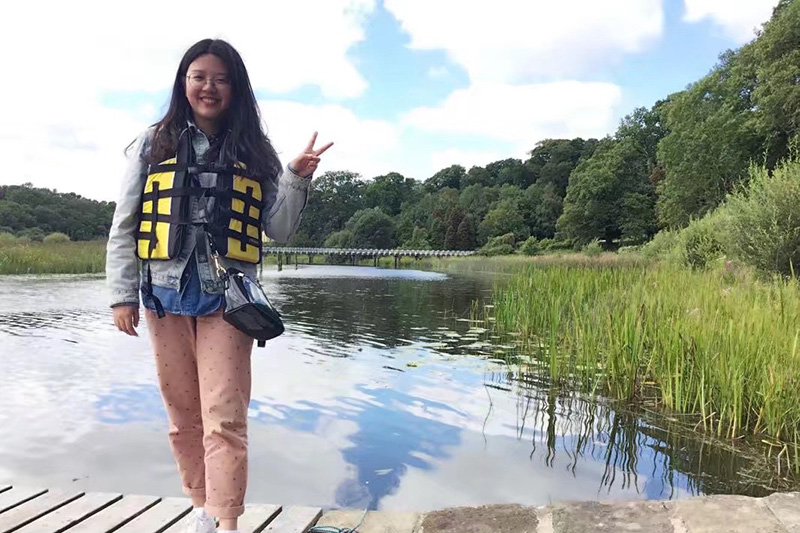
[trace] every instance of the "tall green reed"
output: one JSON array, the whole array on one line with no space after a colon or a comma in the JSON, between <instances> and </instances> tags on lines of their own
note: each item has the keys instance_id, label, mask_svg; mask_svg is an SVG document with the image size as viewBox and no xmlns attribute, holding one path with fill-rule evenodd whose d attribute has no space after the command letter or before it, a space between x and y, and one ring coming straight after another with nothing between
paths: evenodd
<instances>
[{"instance_id":1,"label":"tall green reed","mask_svg":"<svg viewBox=\"0 0 800 533\"><path fill-rule=\"evenodd\" d=\"M516 274L496 289L492 312L498 330L519 333L522 341L546 365L553 380L584 390L623 399L638 399L657 390L655 399L668 409L698 415L700 427L731 439L749 432L796 444L800 421L800 355L797 348L800 329L800 290L796 281L777 280L765 284L744 276L733 278L714 271L696 272L668 265L639 265L614 268L536 264L521 266Z\"/></svg>"},{"instance_id":2,"label":"tall green reed","mask_svg":"<svg viewBox=\"0 0 800 533\"><path fill-rule=\"evenodd\" d=\"M89 242L62 242L50 243L4 242L0 243L0 274L68 274L99 273L105 271L105 241L91 241Z\"/></svg>"}]
</instances>

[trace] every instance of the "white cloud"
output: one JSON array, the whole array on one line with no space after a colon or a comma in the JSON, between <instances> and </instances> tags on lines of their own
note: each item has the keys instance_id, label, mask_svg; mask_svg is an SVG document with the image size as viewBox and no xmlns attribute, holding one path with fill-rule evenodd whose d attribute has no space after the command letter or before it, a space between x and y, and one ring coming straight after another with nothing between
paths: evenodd
<instances>
[{"instance_id":1,"label":"white cloud","mask_svg":"<svg viewBox=\"0 0 800 533\"><path fill-rule=\"evenodd\" d=\"M437 66L435 67L430 67L428 70L428 76L433 79L440 79L445 78L449 75L449 71L446 67L442 66Z\"/></svg>"},{"instance_id":2,"label":"white cloud","mask_svg":"<svg viewBox=\"0 0 800 533\"><path fill-rule=\"evenodd\" d=\"M613 128L614 110L621 100L621 89L614 84L566 81L542 84L515 86L496 84L477 85L452 93L441 106L434 108L418 108L405 117L406 124L431 132L465 134L487 137L511 143L524 143L527 147L547 137L603 136Z\"/></svg>"},{"instance_id":3,"label":"white cloud","mask_svg":"<svg viewBox=\"0 0 800 533\"><path fill-rule=\"evenodd\" d=\"M490 4L485 2L465 2L457 0L385 0L385 6L399 21L411 37L411 49L442 49L447 51L451 59L465 68L474 82L492 81L516 84L578 74L615 62L624 54L641 52L663 33L662 0L566 0L558 2L508 0L496 0Z\"/></svg>"},{"instance_id":4,"label":"white cloud","mask_svg":"<svg viewBox=\"0 0 800 533\"><path fill-rule=\"evenodd\" d=\"M71 2L20 2L0 21L0 42L5 50L18 49L25 53L9 54L4 61L4 70L15 74L18 80L26 80L26 88L79 94L107 89L130 91L153 91L171 86L178 63L184 51L194 42L207 37L221 37L230 41L242 55L255 87L281 92L316 83L331 98L356 97L366 88L366 82L346 55L352 45L364 39L363 22L374 7L374 0L295 0L291 2L272 1L257 3L240 0L230 0L223 8L215 1L172 2L141 0L120 14L115 3L96 0L79 0Z\"/></svg>"},{"instance_id":5,"label":"white cloud","mask_svg":"<svg viewBox=\"0 0 800 533\"><path fill-rule=\"evenodd\" d=\"M147 121L138 114L111 109L85 99L72 99L67 106L61 99L44 99L31 105L9 107L4 113L4 119L0 124L0 159L6 162L0 183L17 184L30 181L39 187L53 188L61 192L73 192L92 198L110 200L116 199L119 182L125 169L124 148L146 127Z\"/></svg>"},{"instance_id":6,"label":"white cloud","mask_svg":"<svg viewBox=\"0 0 800 533\"><path fill-rule=\"evenodd\" d=\"M336 144L323 155L319 171L336 170L352 170L368 178L399 169L401 152L400 131L394 124L385 121L361 119L350 110L339 105L329 105L317 106L278 100L267 100L259 102L269 133L270 139L285 164L303 150L314 131L319 131L317 148L330 140Z\"/></svg>"},{"instance_id":7,"label":"white cloud","mask_svg":"<svg viewBox=\"0 0 800 533\"><path fill-rule=\"evenodd\" d=\"M684 0L685 10L684 21L695 23L708 18L721 27L729 37L741 44L755 38L755 30L770 18L773 8L778 4L777 0Z\"/></svg>"},{"instance_id":8,"label":"white cloud","mask_svg":"<svg viewBox=\"0 0 800 533\"><path fill-rule=\"evenodd\" d=\"M149 101L126 112L102 105L103 97L115 91L152 94L170 88L182 54L193 42L209 36L226 38L239 50L248 68L254 88L282 92L311 84L318 85L328 100L358 97L368 85L347 55L349 49L364 38L363 26L367 15L374 9L375 0L306 0L255 3L237 0L226 3L225 9L208 0L200 0L190 3L143 0L120 16L116 4L94 0L70 2L20 2L0 17L0 48L19 51L4 58L0 97L6 104L0 124L0 158L7 162L0 183L32 182L37 186L75 192L98 199L114 200L125 164L123 149L154 119L164 102Z\"/></svg>"}]
</instances>

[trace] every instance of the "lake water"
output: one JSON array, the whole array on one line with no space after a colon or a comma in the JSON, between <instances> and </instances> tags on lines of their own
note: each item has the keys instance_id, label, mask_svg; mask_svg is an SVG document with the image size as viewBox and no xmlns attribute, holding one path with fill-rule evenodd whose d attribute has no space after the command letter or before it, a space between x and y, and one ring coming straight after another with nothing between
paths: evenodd
<instances>
[{"instance_id":1,"label":"lake water","mask_svg":"<svg viewBox=\"0 0 800 533\"><path fill-rule=\"evenodd\" d=\"M519 366L489 361L512 347L468 321L473 300L484 301L492 294L491 277L453 276L429 272L351 267L302 266L278 272L265 266L263 284L285 316L287 333L252 352L253 389L249 415L250 447L248 502L423 511L448 506L500 503L544 504L569 500L662 499L714 492L764 495L773 484L761 460L749 459L725 443L704 441L645 409L620 409L607 402L590 402L575 394L560 394ZM82 490L182 496L176 468L168 446L166 418L143 320L138 338L127 337L113 328L102 277L0 277L0 482Z\"/></svg>"}]
</instances>

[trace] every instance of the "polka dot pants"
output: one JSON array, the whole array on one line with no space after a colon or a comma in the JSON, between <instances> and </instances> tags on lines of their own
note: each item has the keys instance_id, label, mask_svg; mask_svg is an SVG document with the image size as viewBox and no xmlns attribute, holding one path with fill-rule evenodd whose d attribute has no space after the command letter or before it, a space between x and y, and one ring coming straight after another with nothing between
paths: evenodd
<instances>
[{"instance_id":1,"label":"polka dot pants","mask_svg":"<svg viewBox=\"0 0 800 533\"><path fill-rule=\"evenodd\" d=\"M251 391L251 353L254 340L223 320L221 310L211 315L197 317L168 314L159 320L153 311L146 310L145 314L154 351L159 383L169 420L169 439L182 481L184 494L205 497L207 513L220 518L234 518L243 514L247 479L247 412Z\"/></svg>"}]
</instances>

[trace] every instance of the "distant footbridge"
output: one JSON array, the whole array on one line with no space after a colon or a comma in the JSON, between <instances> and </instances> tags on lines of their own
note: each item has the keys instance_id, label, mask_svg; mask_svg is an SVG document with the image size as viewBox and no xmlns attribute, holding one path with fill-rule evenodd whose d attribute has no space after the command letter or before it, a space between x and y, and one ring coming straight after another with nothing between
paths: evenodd
<instances>
[{"instance_id":1,"label":"distant footbridge","mask_svg":"<svg viewBox=\"0 0 800 533\"><path fill-rule=\"evenodd\" d=\"M365 259L373 259L374 266L378 266L379 259L385 257L394 257L394 268L398 268L401 257L411 257L417 260L430 257L461 257L475 255L475 251L449 250L421 250L399 249L329 248L297 247L283 247L265 246L262 252L263 256L277 255L278 270L282 269L283 264L291 264L293 259L296 267L299 263L299 256L306 256L309 264L313 264L314 257L319 256L328 258L333 256L344 257L351 265L356 265L358 261Z\"/></svg>"}]
</instances>

